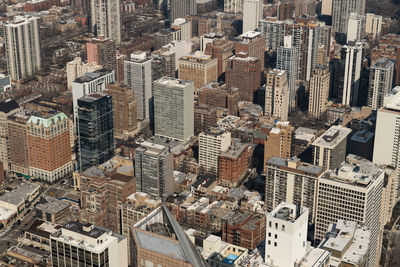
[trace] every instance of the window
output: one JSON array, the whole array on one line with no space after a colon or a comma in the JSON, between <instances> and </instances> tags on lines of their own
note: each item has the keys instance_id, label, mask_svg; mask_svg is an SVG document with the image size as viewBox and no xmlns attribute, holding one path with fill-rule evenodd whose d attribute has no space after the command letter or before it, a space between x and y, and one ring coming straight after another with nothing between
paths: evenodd
<instances>
[{"instance_id":1,"label":"window","mask_svg":"<svg viewBox=\"0 0 400 267\"><path fill-rule=\"evenodd\" d=\"M277 242L274 242L274 246L277 247Z\"/></svg>"},{"instance_id":2,"label":"window","mask_svg":"<svg viewBox=\"0 0 400 267\"><path fill-rule=\"evenodd\" d=\"M276 235L275 233L274 238L277 239L278 237L277 233Z\"/></svg>"}]
</instances>

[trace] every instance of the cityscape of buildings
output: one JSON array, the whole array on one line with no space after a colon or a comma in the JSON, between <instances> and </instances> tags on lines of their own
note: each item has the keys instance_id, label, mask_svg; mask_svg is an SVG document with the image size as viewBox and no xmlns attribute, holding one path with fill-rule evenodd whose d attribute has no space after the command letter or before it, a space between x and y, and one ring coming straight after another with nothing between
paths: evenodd
<instances>
[{"instance_id":1,"label":"cityscape of buildings","mask_svg":"<svg viewBox=\"0 0 400 267\"><path fill-rule=\"evenodd\" d=\"M399 1L358 0L78 0L24 0L2 2L0 9L0 266L43 267L89 266L94 267L380 267L400 266L400 6Z\"/></svg>"}]
</instances>

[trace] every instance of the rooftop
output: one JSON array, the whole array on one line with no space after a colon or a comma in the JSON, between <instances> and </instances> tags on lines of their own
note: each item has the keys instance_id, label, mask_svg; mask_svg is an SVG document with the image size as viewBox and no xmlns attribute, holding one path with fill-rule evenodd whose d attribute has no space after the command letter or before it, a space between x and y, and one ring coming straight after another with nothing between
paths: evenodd
<instances>
[{"instance_id":1,"label":"rooftop","mask_svg":"<svg viewBox=\"0 0 400 267\"><path fill-rule=\"evenodd\" d=\"M230 148L226 151L221 152L220 156L225 157L236 159L248 148L248 145L244 143L242 143L240 139L235 138L232 141Z\"/></svg>"},{"instance_id":2,"label":"rooftop","mask_svg":"<svg viewBox=\"0 0 400 267\"><path fill-rule=\"evenodd\" d=\"M219 127L218 127L215 126L211 127L204 132L205 135L212 135L218 137L216 136L220 136L226 133L227 132L225 128Z\"/></svg>"},{"instance_id":3,"label":"rooftop","mask_svg":"<svg viewBox=\"0 0 400 267\"><path fill-rule=\"evenodd\" d=\"M379 69L386 70L390 68L390 67L394 65L394 61L391 60L391 59L384 57L379 59L370 67L374 69Z\"/></svg>"},{"instance_id":4,"label":"rooftop","mask_svg":"<svg viewBox=\"0 0 400 267\"><path fill-rule=\"evenodd\" d=\"M260 33L262 32L253 31L249 31L247 32L246 32L241 35L240 36L240 37L245 38L249 38L251 39L256 37L262 34Z\"/></svg>"},{"instance_id":5,"label":"rooftop","mask_svg":"<svg viewBox=\"0 0 400 267\"><path fill-rule=\"evenodd\" d=\"M39 199L37 206L36 204L36 209L40 210L45 213L52 214L56 214L70 207L70 205L68 202L56 199L56 198L49 196L44 196Z\"/></svg>"},{"instance_id":6,"label":"rooftop","mask_svg":"<svg viewBox=\"0 0 400 267\"><path fill-rule=\"evenodd\" d=\"M289 169L296 170L300 171L304 173L309 173L317 176L323 173L324 169L323 167L301 162L299 158L294 158L288 159L275 156L272 156L266 163L266 164L270 164L281 167L285 167Z\"/></svg>"},{"instance_id":7,"label":"rooftop","mask_svg":"<svg viewBox=\"0 0 400 267\"><path fill-rule=\"evenodd\" d=\"M317 146L326 148L330 149L334 149L342 140L346 139L349 134L350 134L352 130L348 128L338 125L337 126L333 126L327 130L324 134L319 137L313 142L313 146Z\"/></svg>"},{"instance_id":8,"label":"rooftop","mask_svg":"<svg viewBox=\"0 0 400 267\"><path fill-rule=\"evenodd\" d=\"M374 132L364 129L359 131L358 131L351 136L351 141L353 141L361 143L365 143L373 139L375 134L374 133Z\"/></svg>"},{"instance_id":9,"label":"rooftop","mask_svg":"<svg viewBox=\"0 0 400 267\"><path fill-rule=\"evenodd\" d=\"M52 222L48 222L38 219L36 219L26 230L26 232L30 233L46 238L50 238L50 235L58 231L58 230L62 228L60 225L51 223Z\"/></svg>"},{"instance_id":10,"label":"rooftop","mask_svg":"<svg viewBox=\"0 0 400 267\"><path fill-rule=\"evenodd\" d=\"M1 196L0 197L0 201L3 201L14 205L18 205L22 202L24 202L28 195L29 195L40 189L40 185L31 183L24 182L26 183L23 183L15 189Z\"/></svg>"},{"instance_id":11,"label":"rooftop","mask_svg":"<svg viewBox=\"0 0 400 267\"><path fill-rule=\"evenodd\" d=\"M16 212L15 210L11 210L6 208L0 207L0 220L8 220L11 216L15 214Z\"/></svg>"},{"instance_id":12,"label":"rooftop","mask_svg":"<svg viewBox=\"0 0 400 267\"><path fill-rule=\"evenodd\" d=\"M300 209L294 204L282 202L277 206L268 214L267 213L267 218L270 217L276 218L281 220L294 222L295 221L305 212L306 212L307 208L301 207Z\"/></svg>"},{"instance_id":13,"label":"rooftop","mask_svg":"<svg viewBox=\"0 0 400 267\"><path fill-rule=\"evenodd\" d=\"M80 101L91 103L96 101L104 97L108 97L109 98L110 96L106 94L102 93L95 93L93 94L87 95L80 98L79 101Z\"/></svg>"},{"instance_id":14,"label":"rooftop","mask_svg":"<svg viewBox=\"0 0 400 267\"><path fill-rule=\"evenodd\" d=\"M8 113L13 110L18 109L19 107L18 103L14 100L8 99L10 100L8 100L1 102L0 103L0 112L7 113Z\"/></svg>"},{"instance_id":15,"label":"rooftop","mask_svg":"<svg viewBox=\"0 0 400 267\"><path fill-rule=\"evenodd\" d=\"M74 83L87 83L97 79L99 79L106 75L113 73L115 71L111 70L101 69L102 70L97 70L93 72L89 72L80 77L75 80L74 79Z\"/></svg>"},{"instance_id":16,"label":"rooftop","mask_svg":"<svg viewBox=\"0 0 400 267\"><path fill-rule=\"evenodd\" d=\"M34 124L40 126L46 127L46 128L58 123L59 122L68 119L68 117L62 112L52 110L50 111L45 111L47 112L42 111L38 112L33 112L31 116L27 122L27 124Z\"/></svg>"},{"instance_id":17,"label":"rooftop","mask_svg":"<svg viewBox=\"0 0 400 267\"><path fill-rule=\"evenodd\" d=\"M159 84L165 86L172 87L185 88L190 86L194 86L193 83L194 82L182 80L165 76L153 82L156 84Z\"/></svg>"}]
</instances>

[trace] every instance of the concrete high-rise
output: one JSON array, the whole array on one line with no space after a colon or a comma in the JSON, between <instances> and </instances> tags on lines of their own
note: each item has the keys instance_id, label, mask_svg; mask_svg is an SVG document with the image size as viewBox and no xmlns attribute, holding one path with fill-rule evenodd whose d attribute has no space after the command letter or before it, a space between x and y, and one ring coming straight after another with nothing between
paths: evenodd
<instances>
[{"instance_id":1,"label":"concrete high-rise","mask_svg":"<svg viewBox=\"0 0 400 267\"><path fill-rule=\"evenodd\" d=\"M97 70L101 70L103 67L94 62L90 63L84 63L80 57L76 57L73 61L68 62L66 65L67 80L67 84L68 88L72 88L72 82L83 75L88 72L93 72Z\"/></svg>"},{"instance_id":2,"label":"concrete high-rise","mask_svg":"<svg viewBox=\"0 0 400 267\"><path fill-rule=\"evenodd\" d=\"M266 163L271 157L275 156L288 159L291 158L294 150L294 127L290 125L288 121L282 122L278 121L274 127L273 127L268 135L267 139L264 146L264 160L263 167L265 172L266 168Z\"/></svg>"},{"instance_id":3,"label":"concrete high-rise","mask_svg":"<svg viewBox=\"0 0 400 267\"><path fill-rule=\"evenodd\" d=\"M99 227L92 224L82 224L78 222L70 222L50 236L51 260L53 266L85 266L100 265L107 262L107 266L114 267L128 267L128 252L127 239L124 237L114 233L110 230Z\"/></svg>"},{"instance_id":4,"label":"concrete high-rise","mask_svg":"<svg viewBox=\"0 0 400 267\"><path fill-rule=\"evenodd\" d=\"M117 58L116 54L117 54L116 42L113 40L108 38L104 38L104 36L99 36L98 38L94 38L86 44L87 58L88 63L96 63L97 65L101 65L104 69L117 71Z\"/></svg>"},{"instance_id":5,"label":"concrete high-rise","mask_svg":"<svg viewBox=\"0 0 400 267\"><path fill-rule=\"evenodd\" d=\"M26 15L27 16L17 16L11 21L4 25L4 30L5 44L7 63L8 74L10 75L12 81L17 82L22 82L27 79L32 78L41 68L41 64L39 32L39 18Z\"/></svg>"},{"instance_id":6,"label":"concrete high-rise","mask_svg":"<svg viewBox=\"0 0 400 267\"><path fill-rule=\"evenodd\" d=\"M362 15L358 15L357 13L351 13L348 21L347 32L347 43L352 42L359 42L361 41L365 34L365 27L366 23L365 21L366 17Z\"/></svg>"},{"instance_id":7,"label":"concrete high-rise","mask_svg":"<svg viewBox=\"0 0 400 267\"><path fill-rule=\"evenodd\" d=\"M224 0L224 12L227 13L232 13L236 14L242 12L243 5L242 0Z\"/></svg>"},{"instance_id":8,"label":"concrete high-rise","mask_svg":"<svg viewBox=\"0 0 400 267\"><path fill-rule=\"evenodd\" d=\"M370 34L375 38L379 37L381 35L382 25L382 16L371 13L367 13L366 16L366 21L365 30L367 34Z\"/></svg>"},{"instance_id":9,"label":"concrete high-rise","mask_svg":"<svg viewBox=\"0 0 400 267\"><path fill-rule=\"evenodd\" d=\"M363 52L364 44L352 42L342 47L342 59L344 59L345 68L344 73L343 91L342 96L342 101L341 101L343 105L358 105L359 90L360 86L361 70L361 65L363 56Z\"/></svg>"},{"instance_id":10,"label":"concrete high-rise","mask_svg":"<svg viewBox=\"0 0 400 267\"><path fill-rule=\"evenodd\" d=\"M31 176L47 183L53 183L72 174L73 169L72 162L72 157L70 137L70 130L68 118L64 113L55 111L44 112L37 112L30 117L26 124L27 128L27 142L30 171Z\"/></svg>"},{"instance_id":11,"label":"concrete high-rise","mask_svg":"<svg viewBox=\"0 0 400 267\"><path fill-rule=\"evenodd\" d=\"M130 58L125 60L124 65L125 80L125 84L129 86L134 92L134 97L137 102L137 119L142 120L149 118L150 114L150 100L152 97L152 59L147 57L146 56L146 52L137 52L131 54Z\"/></svg>"},{"instance_id":12,"label":"concrete high-rise","mask_svg":"<svg viewBox=\"0 0 400 267\"><path fill-rule=\"evenodd\" d=\"M384 98L390 91L392 88L393 83L394 65L394 61L388 58L380 58L371 66L370 71L369 83L368 102L368 106L372 108L373 110L377 110L383 106Z\"/></svg>"},{"instance_id":13,"label":"concrete high-rise","mask_svg":"<svg viewBox=\"0 0 400 267\"><path fill-rule=\"evenodd\" d=\"M230 57L227 62L226 73L226 84L227 88L238 88L239 92L239 100L253 102L255 92L259 89L261 82L261 69L262 69L260 60L255 57L250 57L246 54L239 53L234 56Z\"/></svg>"},{"instance_id":14,"label":"concrete high-rise","mask_svg":"<svg viewBox=\"0 0 400 267\"><path fill-rule=\"evenodd\" d=\"M155 144L149 141L141 143L139 147L135 151L135 168L136 190L137 192L141 192L164 199L173 194L174 185L173 170L173 156L166 146Z\"/></svg>"},{"instance_id":15,"label":"concrete high-rise","mask_svg":"<svg viewBox=\"0 0 400 267\"><path fill-rule=\"evenodd\" d=\"M346 40L346 35L349 21L351 13L355 13L359 15L365 15L365 6L366 0L332 0L332 25L333 31L336 35L338 41L344 43Z\"/></svg>"},{"instance_id":16,"label":"concrete high-rise","mask_svg":"<svg viewBox=\"0 0 400 267\"><path fill-rule=\"evenodd\" d=\"M186 141L194 135L194 86L192 82L180 80L168 77L165 77L153 82L154 90L154 113L155 135L169 139L181 141Z\"/></svg>"},{"instance_id":17,"label":"concrete high-rise","mask_svg":"<svg viewBox=\"0 0 400 267\"><path fill-rule=\"evenodd\" d=\"M313 149L313 159L314 165L321 166L328 170L332 170L338 167L345 160L346 156L347 138L352 130L348 128L339 125L337 126L333 126L327 130L324 134L319 137L312 143Z\"/></svg>"},{"instance_id":18,"label":"concrete high-rise","mask_svg":"<svg viewBox=\"0 0 400 267\"><path fill-rule=\"evenodd\" d=\"M328 101L330 86L330 76L329 65L325 64L326 65L318 65L311 77L309 89L308 116L314 118L319 119L323 115L326 110L328 105Z\"/></svg>"},{"instance_id":19,"label":"concrete high-rise","mask_svg":"<svg viewBox=\"0 0 400 267\"><path fill-rule=\"evenodd\" d=\"M284 121L288 120L289 106L289 93L290 95L289 87L287 81L287 76L284 70L273 69L268 72L266 76L265 93L265 116L273 117L279 120Z\"/></svg>"},{"instance_id":20,"label":"concrete high-rise","mask_svg":"<svg viewBox=\"0 0 400 267\"><path fill-rule=\"evenodd\" d=\"M108 95L100 93L91 94L78 99L78 104L77 131L79 143L79 168L81 172L92 166L97 166L105 162L114 156L114 134L112 98Z\"/></svg>"},{"instance_id":21,"label":"concrete high-rise","mask_svg":"<svg viewBox=\"0 0 400 267\"><path fill-rule=\"evenodd\" d=\"M299 56L298 53L298 49L292 45L293 37L291 36L284 36L284 46L277 49L277 55L276 68L280 70L284 70L287 75L287 80L289 88L289 108L294 108L296 104L296 85L298 74L298 60Z\"/></svg>"},{"instance_id":22,"label":"concrete high-rise","mask_svg":"<svg viewBox=\"0 0 400 267\"><path fill-rule=\"evenodd\" d=\"M91 29L95 36L103 36L110 39L115 41L117 43L121 43L121 15L120 11L121 5L120 0L108 0L104 1L98 0L91 0L90 4L91 8Z\"/></svg>"},{"instance_id":23,"label":"concrete high-rise","mask_svg":"<svg viewBox=\"0 0 400 267\"><path fill-rule=\"evenodd\" d=\"M263 18L263 1L261 0L243 0L243 31L241 32L245 33L249 31L254 31L258 26L258 21Z\"/></svg>"},{"instance_id":24,"label":"concrete high-rise","mask_svg":"<svg viewBox=\"0 0 400 267\"><path fill-rule=\"evenodd\" d=\"M207 131L200 133L199 138L199 165L203 172L208 174L217 175L218 173L218 158L221 153L227 151L231 144L231 133L226 130L222 128L216 127L210 127Z\"/></svg>"},{"instance_id":25,"label":"concrete high-rise","mask_svg":"<svg viewBox=\"0 0 400 267\"><path fill-rule=\"evenodd\" d=\"M374 164L366 159L351 154L347 157L346 161L339 165L337 169L331 171L327 171L318 181L318 192L316 202L315 239L317 242L322 240L328 228L329 224L334 223L339 219L353 221L367 226L371 230L370 243L370 252L368 262L368 266L378 266L381 253L381 249L383 229L384 224L381 219L383 187L385 178L385 172Z\"/></svg>"},{"instance_id":26,"label":"concrete high-rise","mask_svg":"<svg viewBox=\"0 0 400 267\"><path fill-rule=\"evenodd\" d=\"M197 9L196 0L171 0L170 3L170 10L171 8L170 15L170 21L173 22L178 18L185 18L185 16L190 15L197 15Z\"/></svg>"}]
</instances>

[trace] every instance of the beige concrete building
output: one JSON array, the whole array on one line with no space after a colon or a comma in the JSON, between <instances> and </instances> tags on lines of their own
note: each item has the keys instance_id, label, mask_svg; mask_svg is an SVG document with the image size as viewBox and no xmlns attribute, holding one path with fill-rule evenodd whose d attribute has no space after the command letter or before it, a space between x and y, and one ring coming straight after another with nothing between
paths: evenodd
<instances>
[{"instance_id":1,"label":"beige concrete building","mask_svg":"<svg viewBox=\"0 0 400 267\"><path fill-rule=\"evenodd\" d=\"M76 79L80 77L84 74L88 72L94 72L94 71L102 69L101 65L96 64L96 62L86 63L82 62L82 60L80 57L76 57L73 61L71 61L66 64L67 80L67 84L68 88L72 88L72 82Z\"/></svg>"},{"instance_id":2,"label":"beige concrete building","mask_svg":"<svg viewBox=\"0 0 400 267\"><path fill-rule=\"evenodd\" d=\"M194 82L195 89L197 89L209 83L217 80L217 59L207 55L199 51L194 52L196 53L188 54L184 56L178 60L178 75L179 79L190 81Z\"/></svg>"},{"instance_id":3,"label":"beige concrete building","mask_svg":"<svg viewBox=\"0 0 400 267\"><path fill-rule=\"evenodd\" d=\"M315 70L312 76L311 76L309 92L309 96L308 115L313 118L318 119L320 118L322 114L326 111L328 105L328 101L330 85L330 74L328 65L319 65Z\"/></svg>"},{"instance_id":4,"label":"beige concrete building","mask_svg":"<svg viewBox=\"0 0 400 267\"><path fill-rule=\"evenodd\" d=\"M289 89L288 85L286 72L282 70L273 69L267 73L265 89L265 115L284 121L288 120L289 104Z\"/></svg>"}]
</instances>

